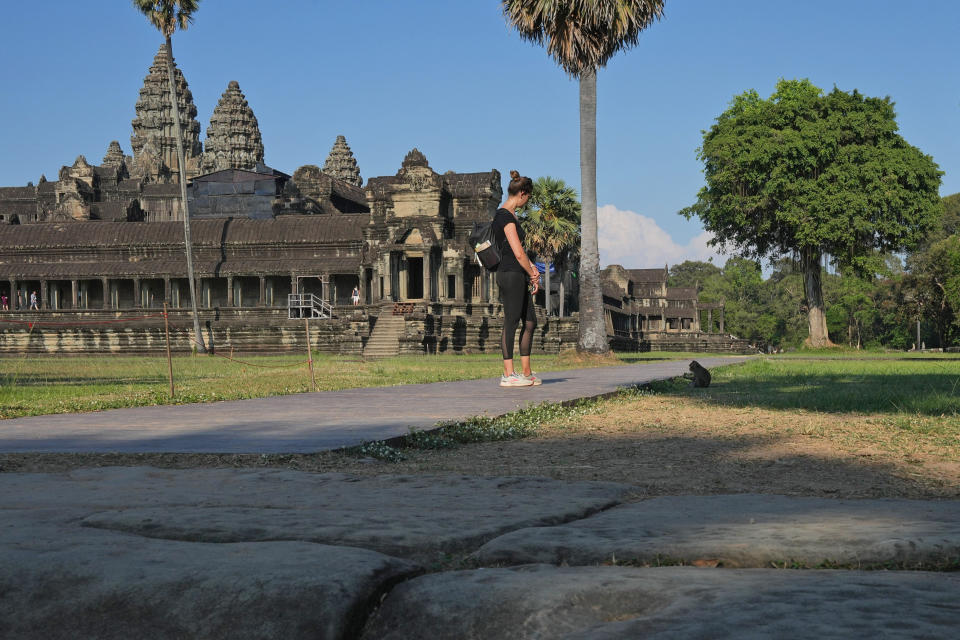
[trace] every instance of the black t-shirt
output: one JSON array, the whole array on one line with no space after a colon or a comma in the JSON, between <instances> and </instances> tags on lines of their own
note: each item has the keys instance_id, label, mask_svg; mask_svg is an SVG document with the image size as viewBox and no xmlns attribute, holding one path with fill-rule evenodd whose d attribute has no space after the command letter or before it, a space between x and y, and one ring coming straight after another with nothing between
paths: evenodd
<instances>
[{"instance_id":1,"label":"black t-shirt","mask_svg":"<svg viewBox=\"0 0 960 640\"><path fill-rule=\"evenodd\" d=\"M509 224L515 224L519 239L522 247L525 241L525 234L516 217L508 209L500 208L495 215L493 225L496 240L501 250L501 261L497 269L499 271L508 271L526 273L526 270L519 264L505 235L504 228Z\"/></svg>"}]
</instances>

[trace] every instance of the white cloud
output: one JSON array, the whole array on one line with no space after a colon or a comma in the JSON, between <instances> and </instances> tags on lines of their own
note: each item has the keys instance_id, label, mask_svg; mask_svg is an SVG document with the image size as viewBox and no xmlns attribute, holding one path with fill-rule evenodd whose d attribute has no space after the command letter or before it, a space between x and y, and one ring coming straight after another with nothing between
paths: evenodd
<instances>
[{"instance_id":1,"label":"white cloud","mask_svg":"<svg viewBox=\"0 0 960 640\"><path fill-rule=\"evenodd\" d=\"M709 232L703 231L684 245L679 244L651 218L632 211L621 210L611 204L598 207L598 238L601 267L617 263L627 268L655 268L667 264L672 265L688 260L706 261L711 258L716 266L722 266L728 257L706 243L712 238Z\"/></svg>"}]
</instances>

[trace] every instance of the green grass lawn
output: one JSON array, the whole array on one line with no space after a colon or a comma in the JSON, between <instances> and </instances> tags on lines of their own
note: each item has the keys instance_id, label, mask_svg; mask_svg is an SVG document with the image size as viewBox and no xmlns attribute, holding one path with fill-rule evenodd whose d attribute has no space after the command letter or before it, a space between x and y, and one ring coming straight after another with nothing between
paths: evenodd
<instances>
[{"instance_id":1,"label":"green grass lawn","mask_svg":"<svg viewBox=\"0 0 960 640\"><path fill-rule=\"evenodd\" d=\"M111 355L64 358L58 357L31 356L0 359L0 418L96 410L124 407L242 399L311 391L311 379L304 354L276 356L238 356L238 362L215 356L177 356L173 362L176 395L170 398L166 358ZM356 357L317 355L314 362L318 390L325 390L474 379L500 375L500 354L412 356L366 361ZM587 363L554 356L534 356L534 370L544 371L591 366ZM618 360L622 365L707 354L643 353L618 354Z\"/></svg>"},{"instance_id":2,"label":"green grass lawn","mask_svg":"<svg viewBox=\"0 0 960 640\"><path fill-rule=\"evenodd\" d=\"M722 368L714 372L712 385L701 393L712 402L729 406L789 409L837 413L870 413L924 416L960 416L960 358L916 359L868 359L836 358L809 360L776 357L753 359L741 366ZM687 393L686 385L677 381L657 385L658 390L668 393Z\"/></svg>"}]
</instances>

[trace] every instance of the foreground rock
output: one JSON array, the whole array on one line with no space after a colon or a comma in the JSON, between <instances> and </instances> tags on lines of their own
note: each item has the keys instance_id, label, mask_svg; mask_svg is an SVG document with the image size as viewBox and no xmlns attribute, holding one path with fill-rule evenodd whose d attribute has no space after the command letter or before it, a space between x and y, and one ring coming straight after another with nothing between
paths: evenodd
<instances>
[{"instance_id":1,"label":"foreground rock","mask_svg":"<svg viewBox=\"0 0 960 640\"><path fill-rule=\"evenodd\" d=\"M458 640L548 638L592 640L623 638L776 638L780 639L867 638L954 638L960 625L960 606L955 595L960 591L960 575L944 573L750 570L596 567L560 568L540 564L510 569L486 569L421 576L395 587L362 636L366 640L391 640L422 638Z\"/></svg>"},{"instance_id":2,"label":"foreground rock","mask_svg":"<svg viewBox=\"0 0 960 640\"><path fill-rule=\"evenodd\" d=\"M314 474L274 470L162 470L147 468L104 468L61 474L0 474L0 638L119 638L354 638L375 605L396 583L422 572L420 565L378 552L385 550L409 557L432 558L440 551L473 550L486 540L513 529L583 517L615 503L625 488L619 485L516 478L413 477L357 478L341 474Z\"/></svg>"},{"instance_id":3,"label":"foreground rock","mask_svg":"<svg viewBox=\"0 0 960 640\"><path fill-rule=\"evenodd\" d=\"M269 638L354 638L380 597L399 581L419 573L419 568L410 562L361 549L294 542L203 544L158 540L87 528L62 526L63 513L27 513L4 510L0 538L0 638L48 640L158 638L252 639Z\"/></svg>"},{"instance_id":4,"label":"foreground rock","mask_svg":"<svg viewBox=\"0 0 960 640\"><path fill-rule=\"evenodd\" d=\"M146 468L109 468L78 471L63 475L15 474L0 476L0 505L28 509L42 506L83 508L83 526L125 532L147 537L198 542L239 542L293 540L354 546L410 558L430 558L440 552L469 552L495 536L518 528L559 523L586 516L616 503L627 487L608 483L567 483L539 478L481 478L454 476L384 476L361 478L340 474L315 474L278 470L162 470Z\"/></svg>"},{"instance_id":5,"label":"foreground rock","mask_svg":"<svg viewBox=\"0 0 960 640\"><path fill-rule=\"evenodd\" d=\"M773 563L814 567L833 564L852 567L891 564L910 567L955 566L960 562L960 502L946 501L877 500L836 500L763 495L665 497L617 507L588 518L558 526L523 529L512 532L485 544L475 555L480 562L508 564L543 563L582 565L623 562L654 564L669 562L720 564L725 567L769 567Z\"/></svg>"}]
</instances>

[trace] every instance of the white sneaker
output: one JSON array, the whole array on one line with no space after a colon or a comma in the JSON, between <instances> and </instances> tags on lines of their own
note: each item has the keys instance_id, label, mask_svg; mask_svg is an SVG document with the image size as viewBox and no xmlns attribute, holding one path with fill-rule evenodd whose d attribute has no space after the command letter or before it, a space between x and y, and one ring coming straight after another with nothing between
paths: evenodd
<instances>
[{"instance_id":1,"label":"white sneaker","mask_svg":"<svg viewBox=\"0 0 960 640\"><path fill-rule=\"evenodd\" d=\"M536 372L532 372L529 376L523 374L519 374L524 378L532 381L532 386L542 385L542 380L536 376Z\"/></svg>"},{"instance_id":2,"label":"white sneaker","mask_svg":"<svg viewBox=\"0 0 960 640\"><path fill-rule=\"evenodd\" d=\"M500 387L524 387L531 386L535 383L533 381L517 373L514 373L509 376L502 376L500 382Z\"/></svg>"}]
</instances>

